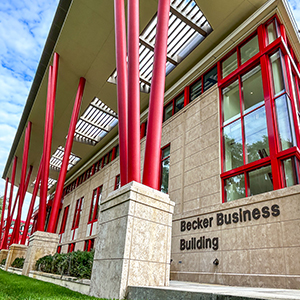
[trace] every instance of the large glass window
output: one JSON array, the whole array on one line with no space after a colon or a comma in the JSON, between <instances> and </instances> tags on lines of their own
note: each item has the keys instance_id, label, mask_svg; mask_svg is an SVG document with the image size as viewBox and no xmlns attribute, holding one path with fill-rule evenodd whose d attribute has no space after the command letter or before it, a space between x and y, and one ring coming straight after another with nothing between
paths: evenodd
<instances>
[{"instance_id":1,"label":"large glass window","mask_svg":"<svg viewBox=\"0 0 300 300\"><path fill-rule=\"evenodd\" d=\"M284 176L285 182L285 186L288 187L294 185L299 184L299 177L300 171L299 166L300 168L299 161L296 157L293 157L283 160Z\"/></svg>"},{"instance_id":2,"label":"large glass window","mask_svg":"<svg viewBox=\"0 0 300 300\"><path fill-rule=\"evenodd\" d=\"M245 183L244 174L240 174L235 176L234 176L225 180L225 188L226 198L227 202L245 197Z\"/></svg>"},{"instance_id":3,"label":"large glass window","mask_svg":"<svg viewBox=\"0 0 300 300\"><path fill-rule=\"evenodd\" d=\"M249 185L250 191L249 195L255 195L273 190L273 184L271 166L267 166L255 170L248 173L249 181Z\"/></svg>"},{"instance_id":4,"label":"large glass window","mask_svg":"<svg viewBox=\"0 0 300 300\"><path fill-rule=\"evenodd\" d=\"M169 178L169 174L170 156L170 145L162 149L161 164L161 191L165 193L168 193Z\"/></svg>"},{"instance_id":5,"label":"large glass window","mask_svg":"<svg viewBox=\"0 0 300 300\"><path fill-rule=\"evenodd\" d=\"M277 52L270 56L271 67L272 71L273 87L274 94L275 96L285 91L285 86L284 82L282 66L281 61L281 55L279 51L277 51Z\"/></svg>"}]
</instances>

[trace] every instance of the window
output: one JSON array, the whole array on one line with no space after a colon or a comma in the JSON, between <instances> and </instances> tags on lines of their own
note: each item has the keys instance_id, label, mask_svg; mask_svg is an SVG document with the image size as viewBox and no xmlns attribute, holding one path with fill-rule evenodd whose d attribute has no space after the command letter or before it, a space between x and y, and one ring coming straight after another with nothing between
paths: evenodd
<instances>
[{"instance_id":1,"label":"window","mask_svg":"<svg viewBox=\"0 0 300 300\"><path fill-rule=\"evenodd\" d=\"M203 90L204 92L217 83L217 66L215 66L209 71L205 74L204 73L203 82L203 86L204 86Z\"/></svg>"},{"instance_id":2,"label":"window","mask_svg":"<svg viewBox=\"0 0 300 300\"><path fill-rule=\"evenodd\" d=\"M168 193L169 179L169 174L170 156L170 145L168 145L161 150L161 191L165 193Z\"/></svg>"},{"instance_id":3,"label":"window","mask_svg":"<svg viewBox=\"0 0 300 300\"><path fill-rule=\"evenodd\" d=\"M74 215L71 232L71 239L74 240L77 238L79 224L82 211L83 201L84 203L84 197L81 198L77 200L75 210Z\"/></svg>"},{"instance_id":4,"label":"window","mask_svg":"<svg viewBox=\"0 0 300 300\"><path fill-rule=\"evenodd\" d=\"M97 224L94 224L97 222L99 213L101 198L102 190L102 186L97 187L99 188L94 189L91 204L90 211L87 228L86 236L88 236L95 235L96 233Z\"/></svg>"},{"instance_id":5,"label":"window","mask_svg":"<svg viewBox=\"0 0 300 300\"><path fill-rule=\"evenodd\" d=\"M63 215L60 229L59 234L59 239L60 237L59 243L63 243L64 241L64 236L66 225L67 220L69 211L69 206L67 206L64 208L64 212Z\"/></svg>"},{"instance_id":6,"label":"window","mask_svg":"<svg viewBox=\"0 0 300 300\"><path fill-rule=\"evenodd\" d=\"M61 248L63 247L59 246L57 248L57 253L61 253Z\"/></svg>"},{"instance_id":7,"label":"window","mask_svg":"<svg viewBox=\"0 0 300 300\"><path fill-rule=\"evenodd\" d=\"M68 251L66 252L70 253L74 251L75 247L75 243L72 243L68 245Z\"/></svg>"},{"instance_id":8,"label":"window","mask_svg":"<svg viewBox=\"0 0 300 300\"><path fill-rule=\"evenodd\" d=\"M202 94L202 77L190 86L190 102L197 98Z\"/></svg>"},{"instance_id":9,"label":"window","mask_svg":"<svg viewBox=\"0 0 300 300\"><path fill-rule=\"evenodd\" d=\"M84 251L90 252L93 248L94 250L94 245L95 239L88 239L90 240L86 240L84 246Z\"/></svg>"},{"instance_id":10,"label":"window","mask_svg":"<svg viewBox=\"0 0 300 300\"><path fill-rule=\"evenodd\" d=\"M268 43L272 43L278 36L277 25L277 19L273 17L271 21L261 26L256 35L252 37L237 47L234 52L219 62L219 66L222 71L222 79L219 83L221 98L222 165L223 199L228 202L241 198L267 192L272 190L299 184L299 177L300 167L299 163L300 153L297 142L300 138L298 133L295 129L298 123L293 117L299 111L298 106L300 94L298 89L299 85L298 71L294 69L295 65L288 62L291 56L281 52L282 46L286 49L285 44L275 49L271 47L263 49L259 53L258 38L267 37ZM289 83L291 83L292 93L288 92Z\"/></svg>"},{"instance_id":11,"label":"window","mask_svg":"<svg viewBox=\"0 0 300 300\"><path fill-rule=\"evenodd\" d=\"M118 174L115 179L115 185L114 190L116 190L120 188L121 186L120 174Z\"/></svg>"},{"instance_id":12,"label":"window","mask_svg":"<svg viewBox=\"0 0 300 300\"><path fill-rule=\"evenodd\" d=\"M175 98L174 103L175 101L174 105L175 105L174 113L176 113L184 107L184 94L183 94L179 95L179 96Z\"/></svg>"}]
</instances>

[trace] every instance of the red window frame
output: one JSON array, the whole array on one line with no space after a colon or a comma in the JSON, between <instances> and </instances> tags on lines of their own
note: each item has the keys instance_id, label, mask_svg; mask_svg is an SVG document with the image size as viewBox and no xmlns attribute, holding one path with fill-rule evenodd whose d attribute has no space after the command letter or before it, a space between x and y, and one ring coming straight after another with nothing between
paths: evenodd
<instances>
[{"instance_id":1,"label":"red window frame","mask_svg":"<svg viewBox=\"0 0 300 300\"><path fill-rule=\"evenodd\" d=\"M276 122L275 107L275 99L284 94L291 100L293 124L296 129L299 128L295 100L292 92L292 73L295 74L296 82L299 82L299 65L295 65L299 62L294 62L291 53L289 53L288 45L284 27L279 21L276 15L264 24L260 25L255 32L248 37L223 58L218 63L218 85L220 92L220 113L222 110L222 89L233 82L242 75L252 69L259 63L261 67L266 115L268 132L270 156L241 166L232 170L224 172L224 150L222 113L220 115L221 157L221 165L222 171L221 175L222 183L222 194L223 202L226 202L225 187L225 180L240 174L244 174L245 182L246 197L248 196L247 179L247 174L251 171L267 165L271 165L273 180L273 190L285 187L285 182L283 176L283 172L282 161L287 158L294 156L299 159L300 155L299 146L300 142L299 130L295 130L296 140L296 146L282 151L279 148L279 136ZM278 95L274 95L271 81L272 75L269 57L280 49L283 56L283 70L285 79L286 91ZM252 38L256 34L258 35L259 47L259 52L243 64L240 63L240 58L239 49ZM229 74L224 78L221 77L222 62L231 55L235 51L237 51L238 66L236 70ZM272 43L268 44L267 25L274 20L277 25L277 37ZM244 132L241 137L244 138ZM297 93L299 93L299 84L298 89Z\"/></svg>"},{"instance_id":2,"label":"red window frame","mask_svg":"<svg viewBox=\"0 0 300 300\"><path fill-rule=\"evenodd\" d=\"M88 239L90 240L86 240L84 246L84 251L85 251L89 252L94 249L94 247L95 239Z\"/></svg>"},{"instance_id":3,"label":"red window frame","mask_svg":"<svg viewBox=\"0 0 300 300\"><path fill-rule=\"evenodd\" d=\"M99 198L101 197L103 185L100 186L93 190L93 193L91 202L90 211L89 215L88 224L91 223L96 222L98 219L98 214Z\"/></svg>"},{"instance_id":4,"label":"red window frame","mask_svg":"<svg viewBox=\"0 0 300 300\"><path fill-rule=\"evenodd\" d=\"M160 188L162 184L162 171L163 167L162 169L163 163L164 161L170 158L170 153L168 156L164 157L163 158L163 153L165 149L169 147L170 148L171 148L170 145L170 143L161 148L161 156L160 171ZM169 184L168 187L169 189ZM161 191L161 188L160 189Z\"/></svg>"},{"instance_id":5,"label":"red window frame","mask_svg":"<svg viewBox=\"0 0 300 300\"><path fill-rule=\"evenodd\" d=\"M68 246L68 251L67 252L69 253L74 252L75 248L75 243L70 243Z\"/></svg>"},{"instance_id":6,"label":"red window frame","mask_svg":"<svg viewBox=\"0 0 300 300\"><path fill-rule=\"evenodd\" d=\"M121 186L120 178L120 174L118 174L115 178L115 183L114 190L116 190L120 188Z\"/></svg>"},{"instance_id":7,"label":"red window frame","mask_svg":"<svg viewBox=\"0 0 300 300\"><path fill-rule=\"evenodd\" d=\"M72 229L77 229L79 226L80 219L82 211L82 207L84 199L84 197L79 198L76 202L76 203L74 215L72 226L73 227L70 229L74 230Z\"/></svg>"}]
</instances>

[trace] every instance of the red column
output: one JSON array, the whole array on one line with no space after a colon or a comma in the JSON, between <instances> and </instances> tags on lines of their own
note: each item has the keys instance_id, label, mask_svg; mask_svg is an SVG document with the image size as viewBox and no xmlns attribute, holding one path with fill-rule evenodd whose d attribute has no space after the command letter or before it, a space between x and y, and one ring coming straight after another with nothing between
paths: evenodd
<instances>
[{"instance_id":1,"label":"red column","mask_svg":"<svg viewBox=\"0 0 300 300\"><path fill-rule=\"evenodd\" d=\"M31 129L32 123L28 122L27 128L26 128L24 145L22 163L21 176L20 180L19 195L19 199L18 212L14 227L14 231L13 233L14 239L18 244L19 234L19 230L21 218L22 210L23 203L26 191L26 174L28 158L29 147L30 141ZM29 172L30 174L32 170L32 165L31 168Z\"/></svg>"},{"instance_id":2,"label":"red column","mask_svg":"<svg viewBox=\"0 0 300 300\"><path fill-rule=\"evenodd\" d=\"M128 90L128 145L130 145L130 151L128 151L128 182L135 181L140 182L140 97L139 74L139 0L129 0L128 3Z\"/></svg>"},{"instance_id":3,"label":"red column","mask_svg":"<svg viewBox=\"0 0 300 300\"><path fill-rule=\"evenodd\" d=\"M114 3L115 25L115 34L116 56L117 76L118 120L119 138L119 142L120 170L121 184L124 185L128 182L128 151L127 147L128 143L127 138L127 74L126 51L126 34L125 25L124 4L124 0L115 0Z\"/></svg>"},{"instance_id":4,"label":"red column","mask_svg":"<svg viewBox=\"0 0 300 300\"><path fill-rule=\"evenodd\" d=\"M16 169L17 165L17 156L14 157L12 172L11 181L10 192L8 208L7 219L4 235L2 239L0 249L7 249L7 243L8 235L12 217L10 213L11 211L12 200L13 194L13 190L14 186Z\"/></svg>"},{"instance_id":5,"label":"red column","mask_svg":"<svg viewBox=\"0 0 300 300\"><path fill-rule=\"evenodd\" d=\"M30 205L28 212L27 217L24 228L23 233L21 240L21 244L25 245L26 239L28 232L29 226L33 211L36 198L38 191L41 178L41 175L43 167L43 159L42 159L40 164L36 180L34 187Z\"/></svg>"},{"instance_id":6,"label":"red column","mask_svg":"<svg viewBox=\"0 0 300 300\"><path fill-rule=\"evenodd\" d=\"M7 191L8 184L9 180L8 176L6 179L5 190L3 199L2 212L1 218L0 229L0 241L2 236L2 231L4 220L4 215L6 203ZM7 215L7 220L8 218L8 213Z\"/></svg>"},{"instance_id":7,"label":"red column","mask_svg":"<svg viewBox=\"0 0 300 300\"><path fill-rule=\"evenodd\" d=\"M168 26L169 18L170 0L160 0L158 6L157 29L154 53L153 75L152 77L149 104L148 122L147 129L145 154L143 180L144 184L155 189L159 190L160 158L161 138L163 114L164 91L165 87L166 62L167 48Z\"/></svg>"},{"instance_id":8,"label":"red column","mask_svg":"<svg viewBox=\"0 0 300 300\"><path fill-rule=\"evenodd\" d=\"M49 221L48 230L46 231L53 233L55 232L56 223L58 216L59 209L62 195L65 178L66 176L69 159L71 152L73 141L76 125L80 109L83 94L85 83L85 79L81 77L80 79L76 97L73 110L70 124L64 153L64 155L57 184L56 190Z\"/></svg>"}]
</instances>

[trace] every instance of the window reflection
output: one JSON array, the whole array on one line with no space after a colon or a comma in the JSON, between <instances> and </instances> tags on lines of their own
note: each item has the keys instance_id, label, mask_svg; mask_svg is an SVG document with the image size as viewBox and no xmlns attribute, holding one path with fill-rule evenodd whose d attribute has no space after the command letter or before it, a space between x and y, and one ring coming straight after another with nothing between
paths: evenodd
<instances>
[{"instance_id":1,"label":"window reflection","mask_svg":"<svg viewBox=\"0 0 300 300\"><path fill-rule=\"evenodd\" d=\"M241 60L241 64L245 63L247 61L252 57L259 52L258 36L256 35L244 45L240 48Z\"/></svg>"},{"instance_id":2,"label":"window reflection","mask_svg":"<svg viewBox=\"0 0 300 300\"><path fill-rule=\"evenodd\" d=\"M255 170L248 173L249 181L250 196L255 195L273 190L273 184L271 166L267 166Z\"/></svg>"},{"instance_id":3,"label":"window reflection","mask_svg":"<svg viewBox=\"0 0 300 300\"><path fill-rule=\"evenodd\" d=\"M223 90L223 112L224 124L226 124L234 120L235 119L240 116L240 105L239 88L238 81L235 81Z\"/></svg>"},{"instance_id":4,"label":"window reflection","mask_svg":"<svg viewBox=\"0 0 300 300\"><path fill-rule=\"evenodd\" d=\"M234 176L230 178L225 180L225 186L226 200L227 202L245 197L245 183L244 174L239 174L241 175Z\"/></svg>"}]
</instances>

